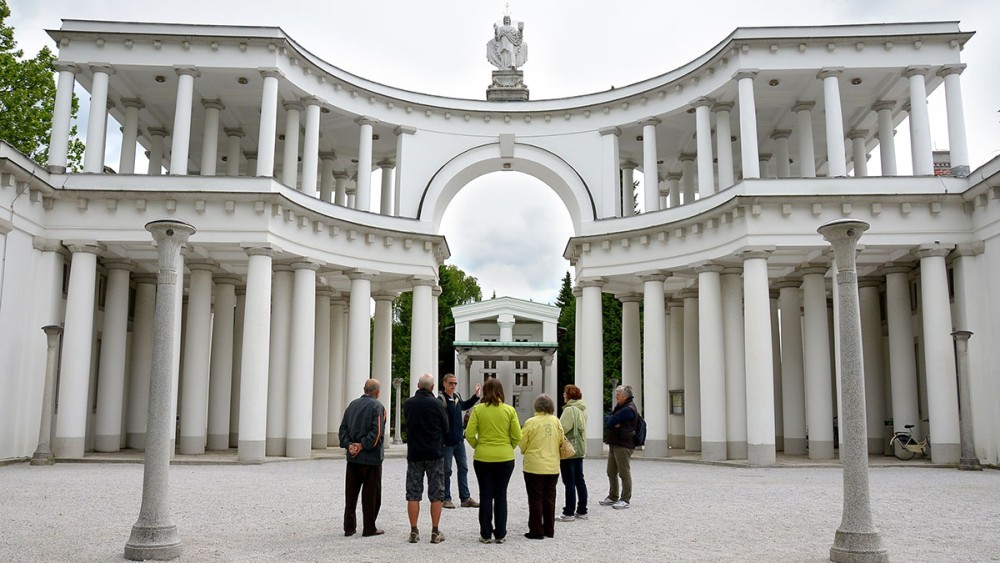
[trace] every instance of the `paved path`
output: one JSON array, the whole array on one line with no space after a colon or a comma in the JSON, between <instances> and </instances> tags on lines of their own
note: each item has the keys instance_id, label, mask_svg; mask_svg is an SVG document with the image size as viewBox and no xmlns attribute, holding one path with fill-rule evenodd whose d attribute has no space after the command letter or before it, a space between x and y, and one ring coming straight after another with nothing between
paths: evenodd
<instances>
[{"instance_id":1,"label":"paved path","mask_svg":"<svg viewBox=\"0 0 1000 563\"><path fill-rule=\"evenodd\" d=\"M794 466L791 462L775 468L750 468L648 460L634 461L635 492L631 510L616 511L596 505L608 487L602 459L588 459L584 465L590 490L590 521L557 524L555 539L540 541L525 540L527 512L520 460L510 484L509 539L505 545L480 545L476 509L445 510L441 522L447 541L431 546L426 501L421 516L422 543L413 545L406 543L408 530L403 495L404 460L394 456L385 461L382 510L378 521L387 533L378 538L342 537L344 461L333 455L326 459L256 465L175 465L171 470L171 511L183 543L182 561L562 561L661 561L665 560L780 561L825 561L841 515L842 483L839 467ZM136 463L60 463L53 467L31 467L24 463L0 467L0 561L119 561L140 504L142 466ZM893 561L1000 561L1000 471L966 472L917 464L891 465L870 469L874 518Z\"/></svg>"}]
</instances>

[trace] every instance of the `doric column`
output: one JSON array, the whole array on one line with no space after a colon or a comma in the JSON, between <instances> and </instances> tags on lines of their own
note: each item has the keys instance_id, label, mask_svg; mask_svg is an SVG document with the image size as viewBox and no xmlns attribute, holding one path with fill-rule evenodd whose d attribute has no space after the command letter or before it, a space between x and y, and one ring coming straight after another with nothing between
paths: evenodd
<instances>
[{"instance_id":1,"label":"doric column","mask_svg":"<svg viewBox=\"0 0 1000 563\"><path fill-rule=\"evenodd\" d=\"M301 190L308 195L315 197L317 190L317 183L319 168L319 144L321 109L319 100L313 96L302 100L305 105L306 116L305 133L302 154L302 175Z\"/></svg>"},{"instance_id":2,"label":"doric column","mask_svg":"<svg viewBox=\"0 0 1000 563\"><path fill-rule=\"evenodd\" d=\"M802 322L802 303L801 280L787 280L778 283L779 296L782 382L782 416L784 425L784 452L789 455L803 455L807 454L806 431L806 412L804 378Z\"/></svg>"},{"instance_id":3,"label":"doric column","mask_svg":"<svg viewBox=\"0 0 1000 563\"><path fill-rule=\"evenodd\" d=\"M772 157L772 153L760 153L758 156L759 168L760 174L759 178L767 178L771 177L769 171L769 167Z\"/></svg>"},{"instance_id":4,"label":"doric column","mask_svg":"<svg viewBox=\"0 0 1000 563\"><path fill-rule=\"evenodd\" d=\"M668 207L673 208L681 205L681 190L680 183L682 178L681 174L672 173L667 175L668 195Z\"/></svg>"},{"instance_id":5,"label":"doric column","mask_svg":"<svg viewBox=\"0 0 1000 563\"><path fill-rule=\"evenodd\" d=\"M239 444L241 385L242 360L244 336L244 326L246 307L246 285L242 283L235 290L236 298L235 315L233 337L233 358L232 385L230 393L229 436L229 448L238 448Z\"/></svg>"},{"instance_id":6,"label":"doric column","mask_svg":"<svg viewBox=\"0 0 1000 563\"><path fill-rule=\"evenodd\" d=\"M717 103L711 108L716 115L716 140L719 182L718 187L720 191L731 186L735 183L734 176L731 123L730 119L733 103Z\"/></svg>"},{"instance_id":7,"label":"doric column","mask_svg":"<svg viewBox=\"0 0 1000 563\"><path fill-rule=\"evenodd\" d=\"M239 176L239 170L241 155L241 140L245 135L241 128L225 128L224 132L227 138L226 163L226 176L234 177Z\"/></svg>"},{"instance_id":8,"label":"doric column","mask_svg":"<svg viewBox=\"0 0 1000 563\"><path fill-rule=\"evenodd\" d=\"M696 155L689 153L682 153L679 157L682 167L682 180L683 204L691 204L695 199L696 188L695 177L695 163Z\"/></svg>"},{"instance_id":9,"label":"doric column","mask_svg":"<svg viewBox=\"0 0 1000 563\"><path fill-rule=\"evenodd\" d=\"M961 454L959 425L957 377L953 344L951 340L952 322L945 257L952 250L949 246L936 243L920 246L916 254L920 261L920 300L923 331L924 364L926 376L928 415L931 435L933 439L932 459L934 463L958 463Z\"/></svg>"},{"instance_id":10,"label":"doric column","mask_svg":"<svg viewBox=\"0 0 1000 563\"><path fill-rule=\"evenodd\" d=\"M65 172L68 164L68 150L73 91L75 84L75 75L81 69L73 64L56 61L53 65L54 69L58 74L58 79L55 99L53 109L47 168L50 172L60 174Z\"/></svg>"},{"instance_id":11,"label":"doric column","mask_svg":"<svg viewBox=\"0 0 1000 563\"><path fill-rule=\"evenodd\" d=\"M433 360L432 352L433 340L431 333L432 311L432 289L435 284L435 280L428 278L419 278L413 280L412 299L410 378L410 384L409 395L413 395L417 388L417 379L424 373L431 373ZM501 340L503 340L503 332L501 331Z\"/></svg>"},{"instance_id":12,"label":"doric column","mask_svg":"<svg viewBox=\"0 0 1000 563\"><path fill-rule=\"evenodd\" d=\"M345 369L346 363L346 344L345 309L347 302L342 295L336 294L331 297L330 316L330 378L328 408L327 446L339 447L339 430L345 397L346 379Z\"/></svg>"},{"instance_id":13,"label":"doric column","mask_svg":"<svg viewBox=\"0 0 1000 563\"><path fill-rule=\"evenodd\" d=\"M760 178L759 164L757 160L758 152L756 114L753 81L757 74L757 70L741 70L732 76L738 83L738 100L740 111L740 131L741 157L743 173L743 178Z\"/></svg>"},{"instance_id":14,"label":"doric column","mask_svg":"<svg viewBox=\"0 0 1000 563\"><path fill-rule=\"evenodd\" d=\"M268 371L270 352L270 312L272 281L272 259L277 250L267 245L245 246L249 259L245 303L242 352L240 362L240 388L238 460L245 463L259 463L264 460L265 454L268 394Z\"/></svg>"},{"instance_id":15,"label":"doric column","mask_svg":"<svg viewBox=\"0 0 1000 563\"><path fill-rule=\"evenodd\" d=\"M328 445L328 438L331 361L331 298L334 292L328 287L319 287L316 292L315 317L315 343L314 352L312 420L312 449L326 449Z\"/></svg>"},{"instance_id":16,"label":"doric column","mask_svg":"<svg viewBox=\"0 0 1000 563\"><path fill-rule=\"evenodd\" d=\"M909 274L912 268L902 265L891 265L884 270L886 278L886 312L889 341L889 360L892 415L894 431L903 431L906 425L914 425L914 435L921 435L918 399L918 387L916 359L914 352L914 340L910 299Z\"/></svg>"},{"instance_id":17,"label":"doric column","mask_svg":"<svg viewBox=\"0 0 1000 563\"><path fill-rule=\"evenodd\" d=\"M148 175L161 175L163 166L164 148L165 139L169 134L168 130L161 128L149 128L148 131L150 142L149 158L147 172Z\"/></svg>"},{"instance_id":18,"label":"doric column","mask_svg":"<svg viewBox=\"0 0 1000 563\"><path fill-rule=\"evenodd\" d=\"M244 157L246 160L247 172L249 177L255 177L258 164L258 153L255 151L244 151ZM272 164L273 167L273 161Z\"/></svg>"},{"instance_id":19,"label":"doric column","mask_svg":"<svg viewBox=\"0 0 1000 563\"><path fill-rule=\"evenodd\" d=\"M346 191L348 179L348 174L345 172L334 172L333 176L335 180L335 196L334 203L341 206L347 206L347 196Z\"/></svg>"},{"instance_id":20,"label":"doric column","mask_svg":"<svg viewBox=\"0 0 1000 563\"><path fill-rule=\"evenodd\" d=\"M122 129L122 140L118 174L135 174L135 159L138 131L139 112L144 106L141 100L134 98L125 98L121 100L124 110L124 123ZM50 160L52 149L50 146Z\"/></svg>"},{"instance_id":21,"label":"doric column","mask_svg":"<svg viewBox=\"0 0 1000 563\"><path fill-rule=\"evenodd\" d=\"M700 359L699 344L700 331L699 326L699 312L697 290L683 290L680 295L684 303L683 352L684 366L684 418L685 440L684 447L686 451L700 452L702 435L701 422L700 375L699 363Z\"/></svg>"},{"instance_id":22,"label":"doric column","mask_svg":"<svg viewBox=\"0 0 1000 563\"><path fill-rule=\"evenodd\" d=\"M410 126L398 126L393 130L396 140L396 152L395 156L397 164L395 169L394 188L394 203L393 216L403 216L403 211L401 197L401 187L403 184L405 170L404 163L412 162L413 158L404 161L404 155L409 155L411 151L409 149L414 146L416 129ZM407 216L414 216L415 212L411 210L407 210Z\"/></svg>"},{"instance_id":23,"label":"doric column","mask_svg":"<svg viewBox=\"0 0 1000 563\"><path fill-rule=\"evenodd\" d=\"M742 268L727 268L722 271L721 282L722 317L725 348L724 352L725 362L726 440L726 455L728 459L747 459L747 417L744 321L743 313Z\"/></svg>"},{"instance_id":24,"label":"doric column","mask_svg":"<svg viewBox=\"0 0 1000 563\"><path fill-rule=\"evenodd\" d=\"M574 297L574 351L582 350L581 338L582 334L582 316L583 312L582 299L582 288L578 286L574 286L572 290ZM582 352L574 354L574 384L580 382Z\"/></svg>"},{"instance_id":25,"label":"doric column","mask_svg":"<svg viewBox=\"0 0 1000 563\"><path fill-rule=\"evenodd\" d=\"M775 439L776 451L784 451L784 429L782 399L782 368L780 358L779 309L778 298L780 293L776 290L771 290L769 294L770 300L770 322L772 329L771 335L772 349L774 411L775 429Z\"/></svg>"},{"instance_id":26,"label":"doric column","mask_svg":"<svg viewBox=\"0 0 1000 563\"><path fill-rule=\"evenodd\" d=\"M264 69L260 71L263 78L262 100L261 100L256 169L256 177L272 177L274 173L274 166L276 134L278 91L280 72L275 69Z\"/></svg>"},{"instance_id":27,"label":"doric column","mask_svg":"<svg viewBox=\"0 0 1000 563\"><path fill-rule=\"evenodd\" d=\"M335 152L331 151L319 152L320 166L320 199L327 202L334 202L334 188L335 184L334 167L336 156Z\"/></svg>"},{"instance_id":28,"label":"doric column","mask_svg":"<svg viewBox=\"0 0 1000 563\"><path fill-rule=\"evenodd\" d=\"M220 111L226 109L221 100L204 100L203 98L202 103L205 109L205 113L203 127L203 137L200 175L205 176L213 176L217 174L219 126L220 120Z\"/></svg>"},{"instance_id":29,"label":"doric column","mask_svg":"<svg viewBox=\"0 0 1000 563\"><path fill-rule=\"evenodd\" d=\"M767 265L767 258L773 250L767 249L749 249L738 253L743 262L744 277L745 343L747 403L748 420L747 424L748 460L751 466L773 465L775 461L775 437L772 340Z\"/></svg>"},{"instance_id":30,"label":"doric column","mask_svg":"<svg viewBox=\"0 0 1000 563\"><path fill-rule=\"evenodd\" d=\"M95 423L95 450L101 452L114 452L120 450L125 383L129 289L129 278L133 265L127 262L106 261L104 266L108 268L108 279L106 291L97 392L97 415Z\"/></svg>"},{"instance_id":31,"label":"doric column","mask_svg":"<svg viewBox=\"0 0 1000 563\"><path fill-rule=\"evenodd\" d=\"M694 267L698 275L699 358L701 409L701 445L702 459L706 461L718 461L726 459L726 396L725 349L720 275L724 267L714 264L707 264Z\"/></svg>"},{"instance_id":32,"label":"doric column","mask_svg":"<svg viewBox=\"0 0 1000 563\"><path fill-rule=\"evenodd\" d=\"M683 397L684 381L684 325L685 319L683 303L677 300L670 300L669 305L669 318L667 362L668 362L667 377L668 393L680 393ZM668 444L670 448L680 450L685 448L685 436L684 415L675 413L671 402L668 420Z\"/></svg>"},{"instance_id":33,"label":"doric column","mask_svg":"<svg viewBox=\"0 0 1000 563\"><path fill-rule=\"evenodd\" d=\"M362 117L355 121L360 126L359 139L358 172L356 193L355 208L364 211L371 211L371 186L373 147L373 126L375 121L370 118Z\"/></svg>"},{"instance_id":34,"label":"doric column","mask_svg":"<svg viewBox=\"0 0 1000 563\"><path fill-rule=\"evenodd\" d=\"M875 453L884 452L884 421L887 417L885 410L885 381L882 344L882 323L879 291L881 283L881 278L861 278L858 283L861 321L864 379L868 444L868 451Z\"/></svg>"},{"instance_id":35,"label":"doric column","mask_svg":"<svg viewBox=\"0 0 1000 563\"><path fill-rule=\"evenodd\" d=\"M656 118L650 118L639 122L643 132L643 158L644 196L645 212L660 210L658 182L658 168L657 149L656 126L662 122Z\"/></svg>"},{"instance_id":36,"label":"doric column","mask_svg":"<svg viewBox=\"0 0 1000 563\"><path fill-rule=\"evenodd\" d=\"M808 266L801 269L803 298L803 330L804 386L806 414L806 425L808 429L808 451L810 459L834 459L833 429L832 425L833 413L833 401L831 375L830 327L828 314L825 282L826 266Z\"/></svg>"},{"instance_id":37,"label":"doric column","mask_svg":"<svg viewBox=\"0 0 1000 563\"><path fill-rule=\"evenodd\" d=\"M218 275L213 277L214 295L208 398L208 412L206 450L225 450L229 448L233 381L235 322L237 300L236 295L236 285L240 283L240 279L230 275Z\"/></svg>"},{"instance_id":38,"label":"doric column","mask_svg":"<svg viewBox=\"0 0 1000 563\"><path fill-rule=\"evenodd\" d=\"M194 79L199 75L199 71L193 67L174 67L178 76L178 80L172 138L169 175L187 175L188 170Z\"/></svg>"},{"instance_id":39,"label":"doric column","mask_svg":"<svg viewBox=\"0 0 1000 563\"><path fill-rule=\"evenodd\" d=\"M929 120L925 79L930 68L923 66L910 66L903 72L903 76L909 80L909 116L911 139L911 151L913 175L933 175L933 159Z\"/></svg>"},{"instance_id":40,"label":"doric column","mask_svg":"<svg viewBox=\"0 0 1000 563\"><path fill-rule=\"evenodd\" d=\"M792 110L797 116L798 144L798 158L800 170L800 176L806 178L816 177L815 153L812 122L812 112L815 106L815 102L809 101L808 102L800 101L793 105Z\"/></svg>"},{"instance_id":41,"label":"doric column","mask_svg":"<svg viewBox=\"0 0 1000 563\"><path fill-rule=\"evenodd\" d=\"M394 200L394 187L393 183L394 177L395 162L390 160L384 160L377 163L381 171L381 190L380 213L383 215L393 215L395 207ZM385 393L387 398L391 393Z\"/></svg>"},{"instance_id":42,"label":"doric column","mask_svg":"<svg viewBox=\"0 0 1000 563\"><path fill-rule=\"evenodd\" d=\"M294 189L298 189L298 160L301 113L304 105L296 101L282 103L286 113L281 179L282 183Z\"/></svg>"},{"instance_id":43,"label":"doric column","mask_svg":"<svg viewBox=\"0 0 1000 563\"><path fill-rule=\"evenodd\" d=\"M938 71L938 75L944 77L948 125L949 147L953 176L966 176L970 173L968 147L965 128L964 113L960 76L966 66L965 64L949 64L944 66Z\"/></svg>"},{"instance_id":44,"label":"doric column","mask_svg":"<svg viewBox=\"0 0 1000 563\"><path fill-rule=\"evenodd\" d=\"M380 381L391 383L392 377L392 305L396 294L385 292L379 292L372 295L375 302L373 354L372 361L372 376ZM386 411L386 422L387 428L391 428L391 395L388 391L380 395L379 399Z\"/></svg>"},{"instance_id":45,"label":"doric column","mask_svg":"<svg viewBox=\"0 0 1000 563\"><path fill-rule=\"evenodd\" d=\"M315 358L316 273L320 265L315 262L304 260L292 264L293 272L293 287L288 370L288 378L286 456L296 458L307 458L311 456L312 440L312 413Z\"/></svg>"},{"instance_id":46,"label":"doric column","mask_svg":"<svg viewBox=\"0 0 1000 563\"><path fill-rule=\"evenodd\" d=\"M648 425L648 433L644 452L651 457L666 457L668 450L668 422L669 404L663 404L669 398L667 375L667 342L664 289L665 274L660 273L639 275L639 279L643 282L643 313L644 317L643 332L643 397L652 397L657 404L656 408L648 409L643 408L643 413Z\"/></svg>"},{"instance_id":47,"label":"doric column","mask_svg":"<svg viewBox=\"0 0 1000 563\"><path fill-rule=\"evenodd\" d=\"M207 435L208 392L210 381L211 308L213 288L212 276L216 268L211 262L191 260L186 263L191 272L186 320L183 365L184 382L181 392L181 400L179 454L200 454L205 452Z\"/></svg>"},{"instance_id":48,"label":"doric column","mask_svg":"<svg viewBox=\"0 0 1000 563\"><path fill-rule=\"evenodd\" d=\"M577 323L576 329L581 335L580 339L581 347L577 349L580 357L575 383L580 387L584 397L591 397L590 401L603 411L603 379L604 375L603 364L603 328L602 295L603 280L582 280L578 282L582 290L582 300L577 304L582 310L582 323ZM587 448L592 458L600 456L602 449L603 423L600 417L588 417L587 430Z\"/></svg>"},{"instance_id":49,"label":"doric column","mask_svg":"<svg viewBox=\"0 0 1000 563\"><path fill-rule=\"evenodd\" d=\"M621 132L620 128L613 126L599 129L602 145L601 162L601 189L603 194L601 218L612 217L620 217L622 213L620 192L620 162L619 139Z\"/></svg>"},{"instance_id":50,"label":"doric column","mask_svg":"<svg viewBox=\"0 0 1000 563\"><path fill-rule=\"evenodd\" d=\"M103 173L107 126L107 110L109 82L110 75L115 74L115 69L106 64L97 64L90 67L93 72L90 109L87 132L83 171L87 173Z\"/></svg>"},{"instance_id":51,"label":"doric column","mask_svg":"<svg viewBox=\"0 0 1000 563\"><path fill-rule=\"evenodd\" d=\"M867 163L867 154L866 139L868 134L868 130L853 130L848 133L848 137L851 141L852 151L852 160L855 177L864 177L868 176Z\"/></svg>"},{"instance_id":52,"label":"doric column","mask_svg":"<svg viewBox=\"0 0 1000 563\"><path fill-rule=\"evenodd\" d=\"M289 265L274 265L271 298L269 357L267 385L267 407L266 456L284 456L286 451L287 425L287 413L290 331L292 311L294 276Z\"/></svg>"},{"instance_id":53,"label":"doric column","mask_svg":"<svg viewBox=\"0 0 1000 563\"><path fill-rule=\"evenodd\" d=\"M791 130L776 130L771 133L771 138L775 143L776 148L774 155L776 166L776 176L779 178L787 178L791 176L790 167L789 145L788 140L791 134Z\"/></svg>"},{"instance_id":54,"label":"doric column","mask_svg":"<svg viewBox=\"0 0 1000 563\"><path fill-rule=\"evenodd\" d=\"M140 274L135 276L135 298L130 360L130 371L128 389L128 405L126 425L126 444L129 449L145 450L148 411L149 379L152 367L153 320L156 291L156 274Z\"/></svg>"},{"instance_id":55,"label":"doric column","mask_svg":"<svg viewBox=\"0 0 1000 563\"><path fill-rule=\"evenodd\" d=\"M370 331L371 283L375 277L375 273L356 270L346 273L351 282L347 329L345 405L348 398L355 397L358 389L362 389L366 380L371 377L371 335ZM419 338L411 337L411 346L417 346Z\"/></svg>"},{"instance_id":56,"label":"doric column","mask_svg":"<svg viewBox=\"0 0 1000 563\"><path fill-rule=\"evenodd\" d=\"M711 111L714 100L702 96L693 103L695 109L696 131L697 154L698 186L699 198L705 198L715 193L714 167L712 146Z\"/></svg>"},{"instance_id":57,"label":"doric column","mask_svg":"<svg viewBox=\"0 0 1000 563\"><path fill-rule=\"evenodd\" d=\"M846 163L843 120L839 86L839 78L843 71L839 68L824 68L816 76L823 81L825 125L828 163L828 177L846 177Z\"/></svg>"},{"instance_id":58,"label":"doric column","mask_svg":"<svg viewBox=\"0 0 1000 563\"><path fill-rule=\"evenodd\" d=\"M895 106L895 101L887 100L875 102L871 109L877 113L878 125L878 133L882 176L893 176L897 175L895 148L894 141L894 125L892 119L892 111Z\"/></svg>"},{"instance_id":59,"label":"doric column","mask_svg":"<svg viewBox=\"0 0 1000 563\"><path fill-rule=\"evenodd\" d=\"M89 410L88 402L94 327L94 301L96 281L97 254L102 248L95 242L66 243L72 253L71 265L67 296L58 396L58 408L55 437L52 450L57 458L82 458L84 454L86 429Z\"/></svg>"},{"instance_id":60,"label":"doric column","mask_svg":"<svg viewBox=\"0 0 1000 563\"><path fill-rule=\"evenodd\" d=\"M439 310L439 299L444 289L439 285L435 284L432 290L431 318L432 352L432 370L430 373L435 376L437 382L439 379L439 352L440 348L439 343L440 327Z\"/></svg>"},{"instance_id":61,"label":"doric column","mask_svg":"<svg viewBox=\"0 0 1000 563\"><path fill-rule=\"evenodd\" d=\"M631 386L635 395L634 402L642 413L641 362L640 320L639 304L642 299L638 294L626 294L617 297L622 304L622 339L621 343L622 383Z\"/></svg>"},{"instance_id":62,"label":"doric column","mask_svg":"<svg viewBox=\"0 0 1000 563\"><path fill-rule=\"evenodd\" d=\"M638 165L630 161L624 161L620 166L622 173L621 198L622 214L623 217L633 216L635 213L635 198L634 171Z\"/></svg>"}]
</instances>

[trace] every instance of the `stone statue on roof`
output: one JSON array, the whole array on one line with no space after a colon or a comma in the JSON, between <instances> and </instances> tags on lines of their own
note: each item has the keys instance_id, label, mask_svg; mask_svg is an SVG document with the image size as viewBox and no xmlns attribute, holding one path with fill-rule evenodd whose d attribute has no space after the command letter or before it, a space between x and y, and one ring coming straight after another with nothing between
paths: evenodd
<instances>
[{"instance_id":1,"label":"stone statue on roof","mask_svg":"<svg viewBox=\"0 0 1000 563\"><path fill-rule=\"evenodd\" d=\"M517 22L516 26L511 23L510 15L504 15L502 26L494 23L494 38L487 43L487 60L500 70L509 70L516 69L524 65L527 59L527 45L523 40L523 22Z\"/></svg>"}]
</instances>

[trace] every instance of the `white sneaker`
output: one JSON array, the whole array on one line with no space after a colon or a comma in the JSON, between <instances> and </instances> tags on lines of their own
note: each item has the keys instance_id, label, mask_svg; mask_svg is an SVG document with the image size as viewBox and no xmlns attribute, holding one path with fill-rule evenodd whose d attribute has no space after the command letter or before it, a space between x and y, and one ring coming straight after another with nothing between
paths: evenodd
<instances>
[{"instance_id":1,"label":"white sneaker","mask_svg":"<svg viewBox=\"0 0 1000 563\"><path fill-rule=\"evenodd\" d=\"M620 502L618 500L614 499L613 500L610 496L608 497L607 497L603 500L599 501L599 504L603 506L613 506L616 502Z\"/></svg>"},{"instance_id":2,"label":"white sneaker","mask_svg":"<svg viewBox=\"0 0 1000 563\"><path fill-rule=\"evenodd\" d=\"M622 500L620 500L611 505L614 509L618 510L622 509L626 509L630 508L630 506L629 502Z\"/></svg>"},{"instance_id":3,"label":"white sneaker","mask_svg":"<svg viewBox=\"0 0 1000 563\"><path fill-rule=\"evenodd\" d=\"M573 515L567 515L561 514L555 518L556 521L565 522L571 522L576 520L576 517Z\"/></svg>"},{"instance_id":4,"label":"white sneaker","mask_svg":"<svg viewBox=\"0 0 1000 563\"><path fill-rule=\"evenodd\" d=\"M574 517L578 520L586 520L589 518L587 514L583 514L577 513Z\"/></svg>"}]
</instances>

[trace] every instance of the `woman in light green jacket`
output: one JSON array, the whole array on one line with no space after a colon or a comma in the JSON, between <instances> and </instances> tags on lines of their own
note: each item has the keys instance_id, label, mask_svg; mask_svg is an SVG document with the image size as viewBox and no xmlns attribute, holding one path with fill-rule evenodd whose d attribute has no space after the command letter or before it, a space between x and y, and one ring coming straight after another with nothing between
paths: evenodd
<instances>
[{"instance_id":1,"label":"woman in light green jacket","mask_svg":"<svg viewBox=\"0 0 1000 563\"><path fill-rule=\"evenodd\" d=\"M582 399L582 393L579 387L569 384L564 387L564 409L560 420L565 431L567 440L572 444L576 452L575 456L561 461L560 465L565 491L566 500L563 512L557 519L564 522L587 519L587 508L588 492L583 471L583 463L586 452L586 433L587 419L586 406Z\"/></svg>"},{"instance_id":2,"label":"woman in light green jacket","mask_svg":"<svg viewBox=\"0 0 1000 563\"><path fill-rule=\"evenodd\" d=\"M564 432L559 420L554 415L555 408L552 399L546 394L541 394L534 401L534 416L528 419L524 425L520 448L524 457L523 467L529 510L528 531L524 536L530 539L554 538L555 509L560 461L560 444L564 438Z\"/></svg>"}]
</instances>

